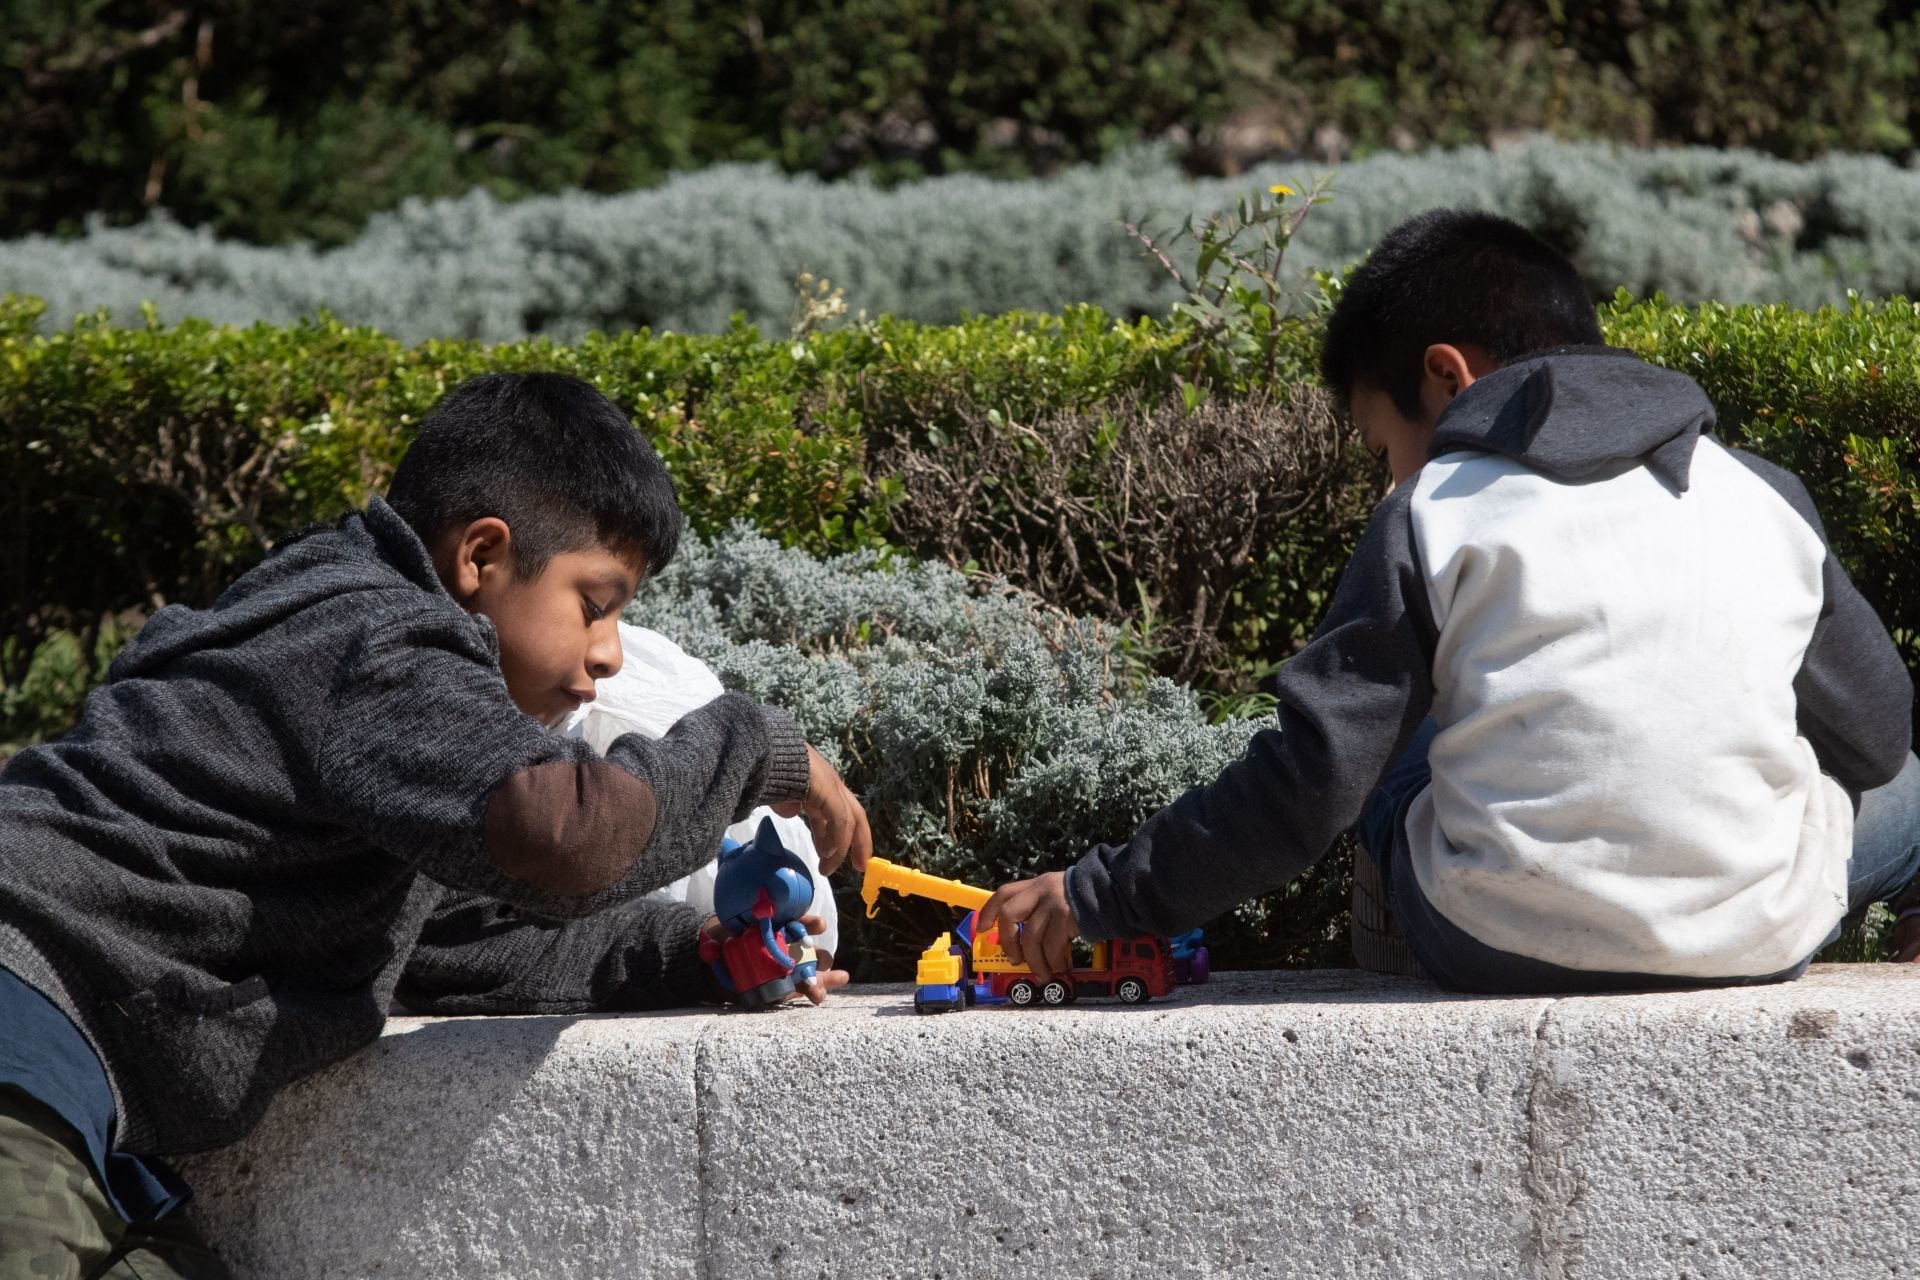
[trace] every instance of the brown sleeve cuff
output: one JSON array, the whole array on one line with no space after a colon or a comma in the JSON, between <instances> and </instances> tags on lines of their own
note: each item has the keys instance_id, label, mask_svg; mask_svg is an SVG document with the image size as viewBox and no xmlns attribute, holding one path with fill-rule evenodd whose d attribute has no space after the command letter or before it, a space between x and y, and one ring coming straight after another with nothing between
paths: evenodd
<instances>
[{"instance_id":1,"label":"brown sleeve cuff","mask_svg":"<svg viewBox=\"0 0 1920 1280\"><path fill-rule=\"evenodd\" d=\"M776 708L761 706L768 740L766 778L759 803L768 805L804 799L809 786L810 766L806 741L798 726L787 713Z\"/></svg>"}]
</instances>

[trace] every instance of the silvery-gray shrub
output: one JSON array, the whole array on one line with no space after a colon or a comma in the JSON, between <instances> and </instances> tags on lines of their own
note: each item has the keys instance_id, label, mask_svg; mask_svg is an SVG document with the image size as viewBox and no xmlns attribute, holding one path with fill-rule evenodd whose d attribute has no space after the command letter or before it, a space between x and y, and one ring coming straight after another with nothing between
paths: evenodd
<instances>
[{"instance_id":1,"label":"silvery-gray shrub","mask_svg":"<svg viewBox=\"0 0 1920 1280\"><path fill-rule=\"evenodd\" d=\"M884 189L860 179L832 183L736 164L673 177L659 187L613 196L570 194L503 204L484 193L408 205L375 217L357 240L329 251L229 244L161 220L63 242L37 237L0 245L0 289L46 297L49 325L101 306L128 320L149 300L164 318L286 321L322 308L404 338L574 336L592 329L722 330L736 311L769 333L783 329L800 271L832 278L854 308L941 323L976 314L1094 302L1119 316L1162 312L1176 296L1169 280L1118 227L1124 215L1167 229L1188 214L1220 210L1249 189L1305 179L1304 166L1271 165L1230 180L1187 180L1163 153L1143 149L1043 180L1004 181L962 174ZM1850 288L1868 297L1920 294L1920 174L1875 156L1831 155L1806 164L1707 148L1647 150L1536 139L1516 146L1368 157L1339 170L1334 201L1313 212L1289 259L1296 268L1336 268L1357 259L1396 221L1428 207L1470 205L1511 215L1569 249L1598 291L1664 292L1680 301L1777 301L1807 307L1842 299Z\"/></svg>"},{"instance_id":2,"label":"silvery-gray shrub","mask_svg":"<svg viewBox=\"0 0 1920 1280\"><path fill-rule=\"evenodd\" d=\"M625 617L663 632L709 663L727 687L787 709L866 800L882 856L981 886L1064 866L1097 841L1119 841L1160 806L1219 773L1267 720L1239 718L1211 724L1193 690L1146 674L1127 654L1125 633L1105 623L1069 617L999 583L974 583L950 567L858 553L821 560L738 526L707 541L690 541L672 565L643 589ZM1256 902L1213 927L1228 956L1257 958L1277 945L1265 935L1273 906ZM1322 918L1305 931L1319 939L1332 925ZM1314 875L1337 889L1338 866Z\"/></svg>"}]
</instances>

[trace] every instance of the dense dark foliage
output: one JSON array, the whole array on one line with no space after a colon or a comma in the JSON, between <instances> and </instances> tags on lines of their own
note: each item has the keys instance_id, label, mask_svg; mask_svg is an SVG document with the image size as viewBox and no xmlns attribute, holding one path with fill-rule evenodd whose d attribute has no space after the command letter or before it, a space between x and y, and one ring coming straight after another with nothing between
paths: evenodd
<instances>
[{"instance_id":1,"label":"dense dark foliage","mask_svg":"<svg viewBox=\"0 0 1920 1280\"><path fill-rule=\"evenodd\" d=\"M1513 132L1750 147L1801 158L1833 148L1901 154L1913 147L1912 81L1920 36L1911 7L1878 0L1681 0L1651 6L1568 0L1019 0L748 0L714 5L687 0L417 0L409 5L231 0L9 0L0 16L0 237L78 229L91 214L126 223L162 207L182 221L257 242L347 240L375 209L482 185L503 196L567 190L620 191L723 159L763 159L830 175L865 166L887 176L971 169L1039 172L1143 136L1184 140L1196 168L1230 171L1263 154L1343 155L1355 149L1478 141Z\"/></svg>"}]
</instances>

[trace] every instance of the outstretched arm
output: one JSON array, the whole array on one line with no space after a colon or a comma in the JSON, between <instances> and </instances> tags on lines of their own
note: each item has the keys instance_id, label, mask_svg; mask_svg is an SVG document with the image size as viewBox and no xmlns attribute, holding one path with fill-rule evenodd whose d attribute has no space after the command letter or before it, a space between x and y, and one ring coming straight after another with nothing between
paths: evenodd
<instances>
[{"instance_id":1,"label":"outstretched arm","mask_svg":"<svg viewBox=\"0 0 1920 1280\"><path fill-rule=\"evenodd\" d=\"M724 827L764 802L864 831L863 817L832 771L815 757L788 716L730 693L685 716L663 739L622 736L603 758L584 743L552 737L514 706L493 657L486 625L445 601L370 631L337 678L323 760L322 793L313 799L333 820L452 888L477 892L555 919L585 916L671 882L711 859Z\"/></svg>"},{"instance_id":2,"label":"outstretched arm","mask_svg":"<svg viewBox=\"0 0 1920 1280\"><path fill-rule=\"evenodd\" d=\"M588 919L560 922L534 917L500 901L475 894L449 895L428 921L403 973L396 997L411 1011L440 1014L523 1014L645 1010L717 1003L723 996L699 953L701 920L682 904L640 899L621 904Z\"/></svg>"},{"instance_id":3,"label":"outstretched arm","mask_svg":"<svg viewBox=\"0 0 1920 1280\"><path fill-rule=\"evenodd\" d=\"M1150 817L1124 845L1095 847L1075 864L1070 875L1056 873L1003 886L978 914L980 932L999 926L1002 948L1046 979L1075 932L1096 941L1139 934L1173 936L1249 898L1284 885L1320 858L1338 835L1354 823L1379 779L1412 737L1432 702L1431 667L1437 631L1413 540L1410 505L1416 482L1400 487L1377 510L1313 640L1280 671L1277 727L1256 734L1242 759Z\"/></svg>"}]
</instances>

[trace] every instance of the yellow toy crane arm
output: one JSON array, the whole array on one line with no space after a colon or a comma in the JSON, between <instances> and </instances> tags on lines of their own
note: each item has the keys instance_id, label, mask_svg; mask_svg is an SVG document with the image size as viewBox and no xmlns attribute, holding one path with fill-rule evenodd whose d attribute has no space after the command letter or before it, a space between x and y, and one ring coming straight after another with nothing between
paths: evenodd
<instances>
[{"instance_id":1,"label":"yellow toy crane arm","mask_svg":"<svg viewBox=\"0 0 1920 1280\"><path fill-rule=\"evenodd\" d=\"M860 892L869 919L877 915L880 890L890 889L904 896L925 897L967 910L976 910L989 900L991 892L959 881L934 876L875 857L869 860Z\"/></svg>"}]
</instances>

